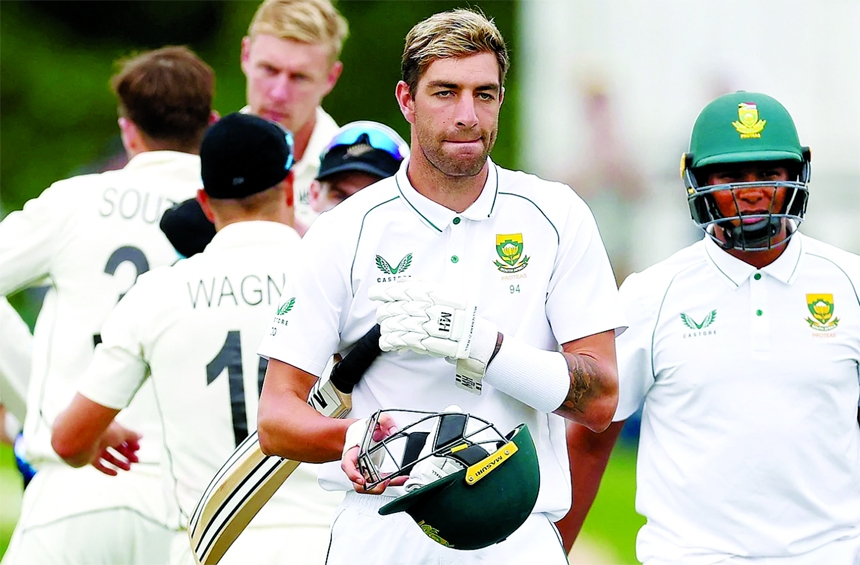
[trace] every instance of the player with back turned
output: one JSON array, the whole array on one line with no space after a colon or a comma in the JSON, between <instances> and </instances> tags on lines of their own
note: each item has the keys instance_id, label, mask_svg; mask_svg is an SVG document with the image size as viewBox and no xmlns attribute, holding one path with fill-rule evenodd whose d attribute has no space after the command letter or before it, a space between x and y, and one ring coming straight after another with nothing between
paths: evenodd
<instances>
[{"instance_id":1,"label":"player with back turned","mask_svg":"<svg viewBox=\"0 0 860 565\"><path fill-rule=\"evenodd\" d=\"M119 129L130 162L121 170L61 180L0 222L0 296L46 279L51 284L36 323L24 438L27 458L39 470L23 496L21 515L3 563L52 564L163 562L170 539L160 482L161 430L151 387L144 387L120 421L131 429L117 435L115 446L130 451L140 435L136 469L119 477L107 477L91 467L76 470L65 465L50 446L54 419L73 397L78 380L90 362L106 316L142 272L175 262L177 254L157 226L163 210L192 196L200 187L199 143L211 119L215 77L210 67L185 47L166 47L126 59L110 83L119 100ZM94 464L114 474L103 462L114 457L108 450Z\"/></svg>"},{"instance_id":2,"label":"player with back turned","mask_svg":"<svg viewBox=\"0 0 860 565\"><path fill-rule=\"evenodd\" d=\"M295 228L301 236L319 213L310 204L310 186L318 173L321 153L338 129L336 122L321 106L322 100L334 87L344 67L339 59L344 42L348 34L348 23L329 0L264 0L257 9L241 45L241 68L246 77L246 106L240 110L279 123L294 135L295 163L293 169L295 199ZM183 255L188 256L200 251L214 235L214 227L206 219L196 199L191 198L165 213L164 231Z\"/></svg>"},{"instance_id":3,"label":"player with back turned","mask_svg":"<svg viewBox=\"0 0 860 565\"><path fill-rule=\"evenodd\" d=\"M500 32L484 15L467 9L437 14L416 25L407 36L396 97L411 128L411 152L407 163L392 177L371 185L319 217L303 239L297 261L303 266L288 282L284 295L292 309L278 314L259 352L271 359L260 404L258 430L263 451L303 461L324 462L319 475L324 488L348 492L334 521L328 564L353 563L356 554L373 563L567 563L553 522L567 512L570 490L564 441L564 418L569 418L600 431L609 424L617 399L614 351L615 330L625 324L615 304L617 292L608 260L589 209L568 186L499 167L488 158L496 138L508 57ZM540 493L525 512L524 523L503 542L470 552L449 548L427 528L428 537L406 514L379 515L380 508L404 492L400 487L383 483L369 492L356 464L361 439L370 427L367 418L383 407L441 412L452 404L507 431L525 423L534 439L540 464ZM354 418L339 420L322 417L304 402L332 352L347 349L376 323L379 306L415 312L414 318L380 316L382 349L403 354L382 353L352 392ZM476 306L455 309L452 319L471 316L455 336L446 323L425 323L433 308L466 301ZM385 435L408 425L410 421L389 415L375 430ZM505 514L505 507L486 507L488 521Z\"/></svg>"},{"instance_id":4,"label":"player with back turned","mask_svg":"<svg viewBox=\"0 0 860 565\"><path fill-rule=\"evenodd\" d=\"M207 483L236 447L255 429L257 401L265 369L255 351L271 312L280 302L285 280L296 267L291 258L300 240L292 227L291 138L279 125L255 116L234 113L219 120L207 133L201 145L202 189L198 194L203 209L219 231L202 253L142 276L133 289L122 299L104 325L103 339L69 409L60 415L53 439L54 447L72 465L83 465L94 455L103 433L110 433L111 421L131 400L142 383L152 381L165 430L165 468L169 470L167 490L177 501L181 514L172 522L177 532L171 546L171 565L195 563L184 527ZM330 520L340 496L320 489L315 466L302 466L263 510L225 556L223 563L323 563ZM195 416L188 418L192 404Z\"/></svg>"},{"instance_id":5,"label":"player with back turned","mask_svg":"<svg viewBox=\"0 0 860 565\"><path fill-rule=\"evenodd\" d=\"M660 263L627 278L619 291L631 326L618 340L620 398L612 427L601 435L573 425L569 441L575 490L573 511L560 526L567 542L573 541L593 500L605 464L623 422L644 402L637 466L636 510L648 519L637 537L637 557L646 564L847 564L860 562L860 427L857 420L860 385L860 257L804 235L797 229L805 214L811 173L810 148L801 146L793 119L780 102L762 93L736 92L716 98L701 111L692 130L690 149L682 158L682 173L694 222L705 231L705 238Z\"/></svg>"}]
</instances>

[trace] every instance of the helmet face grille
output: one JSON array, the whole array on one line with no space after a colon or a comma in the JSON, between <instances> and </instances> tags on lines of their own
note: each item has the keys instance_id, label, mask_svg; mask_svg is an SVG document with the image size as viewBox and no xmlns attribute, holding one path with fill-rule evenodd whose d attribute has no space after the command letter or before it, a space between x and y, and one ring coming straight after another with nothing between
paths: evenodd
<instances>
[{"instance_id":1,"label":"helmet face grille","mask_svg":"<svg viewBox=\"0 0 860 565\"><path fill-rule=\"evenodd\" d=\"M805 182L795 181L781 181L777 182L749 182L697 187L692 191L688 191L688 202L692 218L698 227L702 228L716 243L725 248L732 248L744 251L762 251L786 244L804 218L808 197L808 187ZM746 214L740 212L739 193L750 189L759 189L771 191L782 191L782 199L773 197L767 210ZM715 201L718 196L725 201L730 199L734 203L733 210L729 213L722 212ZM725 241L718 238L715 227L720 229ZM784 237L778 237L783 227L787 229ZM778 202L780 207L774 208Z\"/></svg>"}]
</instances>

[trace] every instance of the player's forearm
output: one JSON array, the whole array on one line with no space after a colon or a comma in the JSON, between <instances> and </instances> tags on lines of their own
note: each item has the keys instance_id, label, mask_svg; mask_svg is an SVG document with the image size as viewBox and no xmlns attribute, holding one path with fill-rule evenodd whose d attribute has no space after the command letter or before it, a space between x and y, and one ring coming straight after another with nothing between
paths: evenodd
<instances>
[{"instance_id":1,"label":"player's forearm","mask_svg":"<svg viewBox=\"0 0 860 565\"><path fill-rule=\"evenodd\" d=\"M340 420L323 416L308 405L306 400L311 387L316 380L315 376L275 359L270 359L259 404L257 428L261 451L267 455L276 455L293 460L319 463L340 459L347 427L354 420Z\"/></svg>"},{"instance_id":2,"label":"player's forearm","mask_svg":"<svg viewBox=\"0 0 860 565\"><path fill-rule=\"evenodd\" d=\"M563 354L567 362L570 381L568 393L563 403L555 412L569 420L579 423L596 432L602 431L610 424L616 408L618 399L618 379L614 364L602 361L587 354L573 354L565 352Z\"/></svg>"},{"instance_id":3,"label":"player's forearm","mask_svg":"<svg viewBox=\"0 0 860 565\"><path fill-rule=\"evenodd\" d=\"M623 422L613 422L603 433L595 433L582 426L572 422L568 422L567 433L568 453L572 484L573 500L570 512L556 524L562 536L564 547L569 552L580 531L595 498L613 447L624 424Z\"/></svg>"},{"instance_id":4,"label":"player's forearm","mask_svg":"<svg viewBox=\"0 0 860 565\"><path fill-rule=\"evenodd\" d=\"M119 411L101 405L77 393L68 408L57 417L54 422L52 436L52 446L55 452L68 464L74 467L81 467L88 464L100 453L104 434Z\"/></svg>"},{"instance_id":5,"label":"player's forearm","mask_svg":"<svg viewBox=\"0 0 860 565\"><path fill-rule=\"evenodd\" d=\"M83 434L79 427L72 425L65 412L56 419L52 436L52 448L67 464L73 467L82 467L88 464L95 458L99 451L99 436L92 434Z\"/></svg>"},{"instance_id":6,"label":"player's forearm","mask_svg":"<svg viewBox=\"0 0 860 565\"><path fill-rule=\"evenodd\" d=\"M292 460L316 463L340 460L347 428L355 419L345 420L330 418L321 415L303 401L299 401L286 403L276 412L260 409L258 416L258 434L262 452L267 455L276 455Z\"/></svg>"},{"instance_id":7,"label":"player's forearm","mask_svg":"<svg viewBox=\"0 0 860 565\"><path fill-rule=\"evenodd\" d=\"M586 337L565 344L563 353L543 350L529 345L515 338L504 337L496 355L489 363L485 377L486 382L509 395L542 412L553 412L598 432L606 428L611 422L617 402L618 389L614 345L614 331L609 331Z\"/></svg>"}]
</instances>

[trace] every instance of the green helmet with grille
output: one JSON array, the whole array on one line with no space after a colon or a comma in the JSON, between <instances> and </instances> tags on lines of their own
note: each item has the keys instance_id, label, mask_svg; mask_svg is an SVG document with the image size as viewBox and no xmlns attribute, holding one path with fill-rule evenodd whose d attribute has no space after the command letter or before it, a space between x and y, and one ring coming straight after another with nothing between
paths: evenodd
<instances>
[{"instance_id":1,"label":"green helmet with grille","mask_svg":"<svg viewBox=\"0 0 860 565\"><path fill-rule=\"evenodd\" d=\"M521 424L504 436L490 423L473 415L450 410L442 413L408 413L423 415L418 421L375 445L368 442L360 446L359 467L370 480L369 487L399 475L410 475L405 485L407 492L379 509L381 515L403 512L409 515L430 539L449 548L463 550L480 549L504 540L522 525L534 509L540 486L540 472L535 446L527 425ZM383 471L380 454L384 451L388 460L398 461L395 467ZM398 410L384 412L408 412Z\"/></svg>"},{"instance_id":2,"label":"green helmet with grille","mask_svg":"<svg viewBox=\"0 0 860 565\"><path fill-rule=\"evenodd\" d=\"M794 221L789 237L804 217L808 197L808 184L811 173L809 148L801 146L793 119L783 105L766 94L740 91L719 97L707 105L699 115L692 130L689 151L681 156L681 174L685 183L692 219L714 239L714 231L708 227L714 225L724 228L728 246L746 250L770 249L772 237L786 219ZM737 191L760 183L737 183L717 185L707 185L708 172L746 163L780 165L788 168L791 178L786 182L767 182L768 187L786 187L786 196L781 207L760 215L758 223L740 222L740 211L733 215L724 215L717 208L712 194L721 190Z\"/></svg>"}]
</instances>

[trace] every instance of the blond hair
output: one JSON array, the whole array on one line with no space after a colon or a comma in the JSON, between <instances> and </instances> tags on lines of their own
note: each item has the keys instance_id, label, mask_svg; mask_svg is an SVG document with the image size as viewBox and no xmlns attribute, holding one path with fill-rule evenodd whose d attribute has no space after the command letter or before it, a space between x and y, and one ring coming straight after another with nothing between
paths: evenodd
<instances>
[{"instance_id":1,"label":"blond hair","mask_svg":"<svg viewBox=\"0 0 860 565\"><path fill-rule=\"evenodd\" d=\"M335 62L340 56L344 42L348 34L348 25L346 20L337 10L329 0L265 0L258 8L249 26L248 34L252 39L259 34L271 35L283 39L289 39L310 44L326 44L330 51L330 62Z\"/></svg>"},{"instance_id":2,"label":"blond hair","mask_svg":"<svg viewBox=\"0 0 860 565\"><path fill-rule=\"evenodd\" d=\"M481 11L469 9L456 9L449 11L435 14L415 25L407 34L401 64L401 78L414 94L421 77L434 60L445 58L457 58L485 52L494 54L499 65L499 73L500 85L504 85L505 78L509 65L509 60L506 46L502 36L492 19L488 19Z\"/></svg>"}]
</instances>

